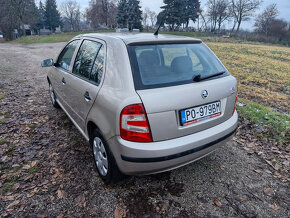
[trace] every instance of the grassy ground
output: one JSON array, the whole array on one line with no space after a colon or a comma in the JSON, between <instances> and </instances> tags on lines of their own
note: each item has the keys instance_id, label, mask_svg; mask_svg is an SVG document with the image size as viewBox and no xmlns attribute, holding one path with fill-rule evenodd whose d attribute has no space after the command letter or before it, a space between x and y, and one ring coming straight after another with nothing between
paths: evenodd
<instances>
[{"instance_id":1,"label":"grassy ground","mask_svg":"<svg viewBox=\"0 0 290 218\"><path fill-rule=\"evenodd\" d=\"M289 129L290 131L290 117L286 115L272 110L262 105L240 98L238 103L237 108L241 116L249 120L253 121L256 125L255 131L252 133L259 138L267 138L278 143L280 143L287 146L289 142L290 138Z\"/></svg>"},{"instance_id":2,"label":"grassy ground","mask_svg":"<svg viewBox=\"0 0 290 218\"><path fill-rule=\"evenodd\" d=\"M274 128L268 131L275 134L282 133L277 140L285 140L284 134L289 136L289 116L284 114L290 114L288 103L289 99L290 90L289 86L290 82L290 48L286 47L270 45L242 43L233 39L226 39L202 33L195 33L175 32L170 34L183 35L193 37L201 38L205 40L207 44L223 62L227 68L239 81L239 96L242 102L246 102L246 107L237 107L242 116L251 120L257 124L266 127L270 126ZM11 43L30 44L35 43L65 42L77 35L82 34L82 32L66 33L47 36L32 36L19 38Z\"/></svg>"},{"instance_id":3,"label":"grassy ground","mask_svg":"<svg viewBox=\"0 0 290 218\"><path fill-rule=\"evenodd\" d=\"M69 40L78 35L83 34L88 32L70 32L68 33L55 34L44 36L33 36L21 37L11 42L12 43L26 44L45 43L65 42L69 41ZM113 31L107 31L101 30L103 31L94 31L89 33L111 32Z\"/></svg>"},{"instance_id":4,"label":"grassy ground","mask_svg":"<svg viewBox=\"0 0 290 218\"><path fill-rule=\"evenodd\" d=\"M239 96L246 99L265 105L289 114L289 108L288 106L290 90L290 48L277 46L260 45L244 44L207 42L208 46L212 49L225 65L230 72L239 80Z\"/></svg>"}]
</instances>

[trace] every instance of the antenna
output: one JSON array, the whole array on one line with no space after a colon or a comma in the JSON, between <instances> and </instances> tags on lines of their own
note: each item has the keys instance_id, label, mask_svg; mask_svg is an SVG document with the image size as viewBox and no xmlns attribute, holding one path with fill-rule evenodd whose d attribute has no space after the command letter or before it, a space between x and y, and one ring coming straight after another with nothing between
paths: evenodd
<instances>
[{"instance_id":1,"label":"antenna","mask_svg":"<svg viewBox=\"0 0 290 218\"><path fill-rule=\"evenodd\" d=\"M159 32L159 30L164 21L167 16L167 12L165 10L165 15L164 16L160 22L160 23L157 29L154 34L156 36L158 36Z\"/></svg>"}]
</instances>

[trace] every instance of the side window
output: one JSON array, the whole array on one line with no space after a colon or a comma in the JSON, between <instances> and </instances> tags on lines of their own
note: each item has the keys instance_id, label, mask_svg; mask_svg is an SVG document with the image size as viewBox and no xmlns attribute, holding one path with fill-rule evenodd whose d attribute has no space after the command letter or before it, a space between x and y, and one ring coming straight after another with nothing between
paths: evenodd
<instances>
[{"instance_id":1,"label":"side window","mask_svg":"<svg viewBox=\"0 0 290 218\"><path fill-rule=\"evenodd\" d=\"M97 85L99 85L101 81L103 73L104 61L105 51L104 46L102 46L95 60L93 68L90 75L90 80L91 80L97 83Z\"/></svg>"},{"instance_id":2,"label":"side window","mask_svg":"<svg viewBox=\"0 0 290 218\"><path fill-rule=\"evenodd\" d=\"M71 61L72 58L76 48L77 47L80 40L75 40L68 44L63 50L59 56L57 63L59 67L63 68L65 70L69 70L70 65Z\"/></svg>"},{"instance_id":3,"label":"side window","mask_svg":"<svg viewBox=\"0 0 290 218\"><path fill-rule=\"evenodd\" d=\"M101 46L101 44L97 42L88 40L84 40L80 48L76 57L73 69L73 73L81 77L89 79L90 77L90 73L94 64L95 58Z\"/></svg>"}]
</instances>

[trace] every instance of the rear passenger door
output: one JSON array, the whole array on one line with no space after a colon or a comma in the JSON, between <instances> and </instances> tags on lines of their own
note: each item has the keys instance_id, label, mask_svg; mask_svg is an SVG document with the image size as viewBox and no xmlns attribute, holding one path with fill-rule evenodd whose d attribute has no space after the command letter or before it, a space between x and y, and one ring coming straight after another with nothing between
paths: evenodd
<instances>
[{"instance_id":1,"label":"rear passenger door","mask_svg":"<svg viewBox=\"0 0 290 218\"><path fill-rule=\"evenodd\" d=\"M106 51L105 44L100 41L93 41L88 39L84 39L80 47L73 64L72 73L67 76L66 91L67 100L69 105L69 112L71 116L78 126L83 130L85 129L85 124L86 118L96 98L100 88L103 76L105 63L105 55Z\"/></svg>"}]
</instances>

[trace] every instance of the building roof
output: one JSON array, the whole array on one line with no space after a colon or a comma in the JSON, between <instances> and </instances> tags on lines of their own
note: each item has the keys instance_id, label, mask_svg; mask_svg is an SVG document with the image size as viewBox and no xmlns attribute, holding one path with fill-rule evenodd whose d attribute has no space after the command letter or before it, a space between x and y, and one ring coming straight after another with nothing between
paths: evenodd
<instances>
[{"instance_id":1,"label":"building roof","mask_svg":"<svg viewBox=\"0 0 290 218\"><path fill-rule=\"evenodd\" d=\"M156 36L152 33L134 33L128 32L130 33L125 32L127 33L94 33L84 34L77 37L86 37L102 39L110 38L111 40L114 39L120 39L126 43L124 44L132 44L137 43L135 44L150 43L156 43L177 42L201 42L201 40L199 39L189 37L172 35L170 34L160 34Z\"/></svg>"}]
</instances>

